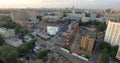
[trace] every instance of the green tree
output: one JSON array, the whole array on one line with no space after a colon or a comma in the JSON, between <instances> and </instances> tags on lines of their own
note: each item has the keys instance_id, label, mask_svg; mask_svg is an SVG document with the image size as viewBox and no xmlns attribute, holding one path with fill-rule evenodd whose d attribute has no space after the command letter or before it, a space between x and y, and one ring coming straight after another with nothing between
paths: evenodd
<instances>
[{"instance_id":1,"label":"green tree","mask_svg":"<svg viewBox=\"0 0 120 63\"><path fill-rule=\"evenodd\" d=\"M67 17L67 15L65 14L63 14L63 17Z\"/></svg>"},{"instance_id":2,"label":"green tree","mask_svg":"<svg viewBox=\"0 0 120 63\"><path fill-rule=\"evenodd\" d=\"M108 62L109 58L106 53L102 53L101 55L102 63L109 63L109 60Z\"/></svg>"},{"instance_id":3,"label":"green tree","mask_svg":"<svg viewBox=\"0 0 120 63\"><path fill-rule=\"evenodd\" d=\"M37 19L39 19L39 21L42 21L42 16L37 16Z\"/></svg>"},{"instance_id":4,"label":"green tree","mask_svg":"<svg viewBox=\"0 0 120 63\"><path fill-rule=\"evenodd\" d=\"M101 23L97 25L96 28L97 31L103 31L101 32L105 31L106 27L106 24L105 23Z\"/></svg>"},{"instance_id":5,"label":"green tree","mask_svg":"<svg viewBox=\"0 0 120 63\"><path fill-rule=\"evenodd\" d=\"M4 43L5 42L3 37L0 35L0 45L1 47Z\"/></svg>"},{"instance_id":6,"label":"green tree","mask_svg":"<svg viewBox=\"0 0 120 63\"><path fill-rule=\"evenodd\" d=\"M34 48L36 40L34 39L32 40L31 41L26 43L22 46L20 46L16 47L16 50L21 53L26 53L30 51L30 50Z\"/></svg>"},{"instance_id":7,"label":"green tree","mask_svg":"<svg viewBox=\"0 0 120 63\"><path fill-rule=\"evenodd\" d=\"M116 46L112 46L111 49L110 56L114 59L115 59L119 46L117 44Z\"/></svg>"},{"instance_id":8,"label":"green tree","mask_svg":"<svg viewBox=\"0 0 120 63\"><path fill-rule=\"evenodd\" d=\"M38 54L38 58L40 59L44 59L44 58L48 53L48 51L44 50L42 52L41 50Z\"/></svg>"},{"instance_id":9,"label":"green tree","mask_svg":"<svg viewBox=\"0 0 120 63\"><path fill-rule=\"evenodd\" d=\"M18 59L19 54L15 49L9 46L0 46L0 59L4 61L4 63L16 63L17 61L17 57Z\"/></svg>"},{"instance_id":10,"label":"green tree","mask_svg":"<svg viewBox=\"0 0 120 63\"><path fill-rule=\"evenodd\" d=\"M85 13L86 18L87 17L90 17L90 13Z\"/></svg>"},{"instance_id":11,"label":"green tree","mask_svg":"<svg viewBox=\"0 0 120 63\"><path fill-rule=\"evenodd\" d=\"M100 18L101 16L102 15L98 14L97 13L96 18Z\"/></svg>"}]
</instances>

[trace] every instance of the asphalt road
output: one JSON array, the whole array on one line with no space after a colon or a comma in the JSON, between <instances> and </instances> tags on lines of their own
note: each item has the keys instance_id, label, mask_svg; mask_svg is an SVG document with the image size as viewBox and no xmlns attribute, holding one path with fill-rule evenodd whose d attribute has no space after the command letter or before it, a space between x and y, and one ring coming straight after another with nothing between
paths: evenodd
<instances>
[{"instance_id":1,"label":"asphalt road","mask_svg":"<svg viewBox=\"0 0 120 63\"><path fill-rule=\"evenodd\" d=\"M74 56L70 53L68 53L64 51L57 47L53 49L58 52L59 53L60 53L73 63L89 63L79 58Z\"/></svg>"}]
</instances>

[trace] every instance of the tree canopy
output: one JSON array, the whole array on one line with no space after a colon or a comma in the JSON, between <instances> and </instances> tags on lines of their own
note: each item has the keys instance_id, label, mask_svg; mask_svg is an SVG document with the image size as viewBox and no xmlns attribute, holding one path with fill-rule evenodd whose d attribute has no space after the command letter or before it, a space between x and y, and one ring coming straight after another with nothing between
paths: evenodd
<instances>
[{"instance_id":1,"label":"tree canopy","mask_svg":"<svg viewBox=\"0 0 120 63\"><path fill-rule=\"evenodd\" d=\"M18 52L22 53L26 53L30 51L30 50L34 48L35 44L36 39L35 41L35 39L31 40L30 42L26 43L22 46L19 46L16 48Z\"/></svg>"},{"instance_id":2,"label":"tree canopy","mask_svg":"<svg viewBox=\"0 0 120 63\"><path fill-rule=\"evenodd\" d=\"M4 43L5 42L3 37L0 35L0 45L1 47Z\"/></svg>"},{"instance_id":3,"label":"tree canopy","mask_svg":"<svg viewBox=\"0 0 120 63\"><path fill-rule=\"evenodd\" d=\"M112 46L108 43L107 42L103 42L101 43L101 47L102 59L103 63L108 63L109 56L110 57L113 59L115 59L119 46L118 45L114 46Z\"/></svg>"},{"instance_id":4,"label":"tree canopy","mask_svg":"<svg viewBox=\"0 0 120 63\"><path fill-rule=\"evenodd\" d=\"M44 59L44 58L48 53L48 51L44 50L42 52L41 50L38 54L38 58L40 59Z\"/></svg>"},{"instance_id":5,"label":"tree canopy","mask_svg":"<svg viewBox=\"0 0 120 63\"><path fill-rule=\"evenodd\" d=\"M15 49L9 46L0 46L0 59L5 63L16 63L17 61L17 57L18 59L19 54Z\"/></svg>"},{"instance_id":6,"label":"tree canopy","mask_svg":"<svg viewBox=\"0 0 120 63\"><path fill-rule=\"evenodd\" d=\"M37 19L39 19L39 21L42 21L42 16L37 16Z\"/></svg>"},{"instance_id":7,"label":"tree canopy","mask_svg":"<svg viewBox=\"0 0 120 63\"><path fill-rule=\"evenodd\" d=\"M98 33L100 30L102 32L106 30L107 25L105 23L99 22L96 20L91 20L89 21L84 23L80 23L81 26L86 26L91 25L95 26L95 27Z\"/></svg>"}]
</instances>

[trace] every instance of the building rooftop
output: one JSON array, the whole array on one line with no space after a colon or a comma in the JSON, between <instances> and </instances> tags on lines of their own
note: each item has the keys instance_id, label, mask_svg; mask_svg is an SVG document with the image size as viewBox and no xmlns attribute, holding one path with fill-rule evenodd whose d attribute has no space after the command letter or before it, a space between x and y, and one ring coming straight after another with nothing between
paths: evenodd
<instances>
[{"instance_id":1,"label":"building rooftop","mask_svg":"<svg viewBox=\"0 0 120 63\"><path fill-rule=\"evenodd\" d=\"M14 30L15 29L10 29L4 28L0 28L0 32L4 33L7 32Z\"/></svg>"},{"instance_id":2,"label":"building rooftop","mask_svg":"<svg viewBox=\"0 0 120 63\"><path fill-rule=\"evenodd\" d=\"M91 28L94 30L90 30L90 28L87 28L83 26L80 27L80 32L81 36L88 36L92 38L95 38L96 32L95 33L94 28Z\"/></svg>"},{"instance_id":3,"label":"building rooftop","mask_svg":"<svg viewBox=\"0 0 120 63\"><path fill-rule=\"evenodd\" d=\"M42 33L37 34L41 36L40 37L48 39L49 38L51 37L47 35Z\"/></svg>"},{"instance_id":4,"label":"building rooftop","mask_svg":"<svg viewBox=\"0 0 120 63\"><path fill-rule=\"evenodd\" d=\"M11 40L15 42L19 41L20 39L16 37L9 37L5 39Z\"/></svg>"}]
</instances>

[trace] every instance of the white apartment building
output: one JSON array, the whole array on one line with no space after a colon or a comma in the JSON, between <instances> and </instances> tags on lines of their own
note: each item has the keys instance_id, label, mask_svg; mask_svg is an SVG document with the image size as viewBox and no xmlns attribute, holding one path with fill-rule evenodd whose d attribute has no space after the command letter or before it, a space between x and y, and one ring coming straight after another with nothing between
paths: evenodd
<instances>
[{"instance_id":1,"label":"white apartment building","mask_svg":"<svg viewBox=\"0 0 120 63\"><path fill-rule=\"evenodd\" d=\"M120 23L118 22L114 22L108 21L107 29L105 34L104 41L109 43L114 46L115 45L119 45L120 46ZM119 49L117 53L116 58L120 60L120 47L119 48Z\"/></svg>"},{"instance_id":2,"label":"white apartment building","mask_svg":"<svg viewBox=\"0 0 120 63\"><path fill-rule=\"evenodd\" d=\"M114 46L115 45L120 45L120 23L116 22L114 22L108 21L108 23L105 35L104 40L104 41L109 43Z\"/></svg>"}]
</instances>

